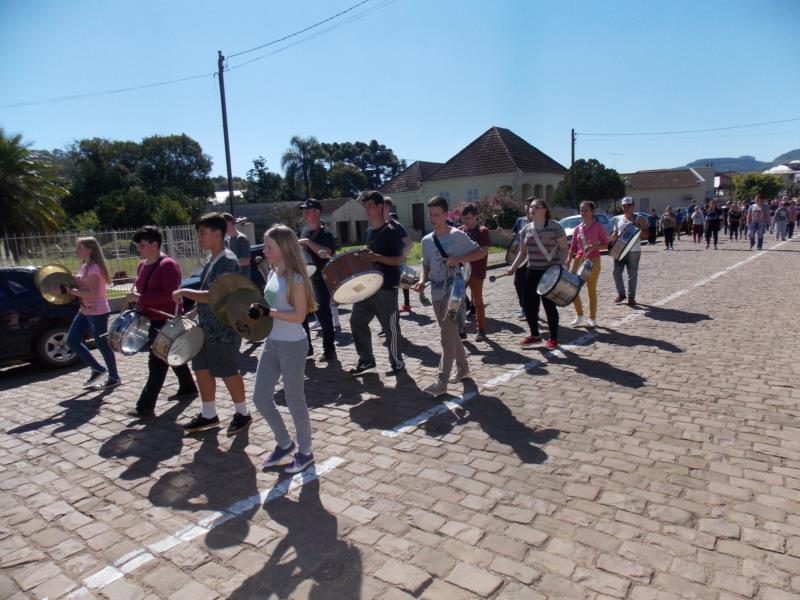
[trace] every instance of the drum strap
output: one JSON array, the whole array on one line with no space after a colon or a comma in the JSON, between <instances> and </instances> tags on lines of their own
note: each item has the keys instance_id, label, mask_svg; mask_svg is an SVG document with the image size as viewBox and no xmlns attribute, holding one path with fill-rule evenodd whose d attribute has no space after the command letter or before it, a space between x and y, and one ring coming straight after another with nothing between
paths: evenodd
<instances>
[{"instance_id":1,"label":"drum strap","mask_svg":"<svg viewBox=\"0 0 800 600\"><path fill-rule=\"evenodd\" d=\"M150 270L145 278L140 294L144 294L147 289L148 284L151 277L160 264L164 257L160 255L158 259L154 264L154 265Z\"/></svg>"},{"instance_id":2,"label":"drum strap","mask_svg":"<svg viewBox=\"0 0 800 600\"><path fill-rule=\"evenodd\" d=\"M552 252L547 252L544 247L543 243L539 237L534 224L531 222L530 226L532 234L534 241L548 262L552 261L553 257L555 256L558 251L558 247L554 248Z\"/></svg>"},{"instance_id":3,"label":"drum strap","mask_svg":"<svg viewBox=\"0 0 800 600\"><path fill-rule=\"evenodd\" d=\"M583 251L586 259L588 258L587 251L588 243L587 239L585 235L585 228L583 223L581 223L579 232Z\"/></svg>"}]
</instances>

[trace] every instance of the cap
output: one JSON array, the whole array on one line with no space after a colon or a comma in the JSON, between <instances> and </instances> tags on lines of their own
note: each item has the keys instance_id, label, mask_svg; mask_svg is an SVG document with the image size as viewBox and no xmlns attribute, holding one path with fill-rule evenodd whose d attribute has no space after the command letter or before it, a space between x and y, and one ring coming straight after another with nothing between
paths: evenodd
<instances>
[{"instance_id":1,"label":"cap","mask_svg":"<svg viewBox=\"0 0 800 600\"><path fill-rule=\"evenodd\" d=\"M235 221L236 224L240 224L248 221L248 218L246 217L238 217L240 218L236 218Z\"/></svg>"},{"instance_id":2,"label":"cap","mask_svg":"<svg viewBox=\"0 0 800 600\"><path fill-rule=\"evenodd\" d=\"M299 206L300 209L316 209L321 210L322 208L321 202L317 200L312 198L308 198L301 204Z\"/></svg>"},{"instance_id":3,"label":"cap","mask_svg":"<svg viewBox=\"0 0 800 600\"><path fill-rule=\"evenodd\" d=\"M360 193L357 199L362 204L366 202L371 200L376 204L383 204L384 200L383 196L377 191L365 191Z\"/></svg>"},{"instance_id":4,"label":"cap","mask_svg":"<svg viewBox=\"0 0 800 600\"><path fill-rule=\"evenodd\" d=\"M624 197L621 202L622 206L628 205L632 205L634 204L634 200L633 198L628 196L629 197Z\"/></svg>"}]
</instances>

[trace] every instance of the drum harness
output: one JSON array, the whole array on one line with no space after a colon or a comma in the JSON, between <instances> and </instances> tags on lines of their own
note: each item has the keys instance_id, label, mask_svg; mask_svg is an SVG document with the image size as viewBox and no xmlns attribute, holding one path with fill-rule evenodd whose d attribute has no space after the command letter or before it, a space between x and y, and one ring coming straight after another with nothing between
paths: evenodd
<instances>
[{"instance_id":1,"label":"drum harness","mask_svg":"<svg viewBox=\"0 0 800 600\"><path fill-rule=\"evenodd\" d=\"M548 262L551 262L554 257L559 250L558 246L555 247L552 252L547 252L544 247L540 239L536 230L535 224L532 221L530 224L532 235L536 244L543 255Z\"/></svg>"},{"instance_id":2,"label":"drum harness","mask_svg":"<svg viewBox=\"0 0 800 600\"><path fill-rule=\"evenodd\" d=\"M140 296L146 292L149 281L151 277L155 271L158 267L161 261L165 258L163 255L159 255L158 260L154 264L152 268L148 273L144 280L142 288L140 292ZM141 268L143 268L145 263L143 261ZM138 303L135 305L138 306Z\"/></svg>"},{"instance_id":3,"label":"drum harness","mask_svg":"<svg viewBox=\"0 0 800 600\"><path fill-rule=\"evenodd\" d=\"M455 268L446 264L446 262L449 257L447 253L444 249L437 235L434 232L432 236L435 245L438 251L445 261L447 272L449 275L450 270ZM451 285L451 295L456 286L456 279L460 277L465 286L466 283L460 270L453 275L453 281ZM456 321L458 311L449 308L444 320ZM444 288L447 284L447 281L452 278L448 276L442 284ZM463 300L459 307L463 306Z\"/></svg>"}]
</instances>

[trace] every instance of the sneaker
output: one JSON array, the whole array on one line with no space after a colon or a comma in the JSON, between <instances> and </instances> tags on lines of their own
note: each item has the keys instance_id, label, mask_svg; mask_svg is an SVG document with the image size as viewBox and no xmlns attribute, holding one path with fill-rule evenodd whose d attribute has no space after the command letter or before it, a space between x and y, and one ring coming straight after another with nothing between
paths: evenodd
<instances>
[{"instance_id":1,"label":"sneaker","mask_svg":"<svg viewBox=\"0 0 800 600\"><path fill-rule=\"evenodd\" d=\"M319 360L324 363L330 362L334 362L338 361L338 357L336 351L332 350L333 351L327 351L323 353Z\"/></svg>"},{"instance_id":2,"label":"sneaker","mask_svg":"<svg viewBox=\"0 0 800 600\"><path fill-rule=\"evenodd\" d=\"M96 382L104 376L106 372L105 370L101 371L91 371L90 375L86 381L83 387L87 388L92 386Z\"/></svg>"},{"instance_id":3,"label":"sneaker","mask_svg":"<svg viewBox=\"0 0 800 600\"><path fill-rule=\"evenodd\" d=\"M469 369L463 371L459 371L448 381L451 383L457 383L461 382L466 379L471 379L471 373Z\"/></svg>"},{"instance_id":4,"label":"sneaker","mask_svg":"<svg viewBox=\"0 0 800 600\"><path fill-rule=\"evenodd\" d=\"M476 337L475 338L475 342L483 342L487 340L487 336L485 331L479 331Z\"/></svg>"},{"instance_id":5,"label":"sneaker","mask_svg":"<svg viewBox=\"0 0 800 600\"><path fill-rule=\"evenodd\" d=\"M348 371L350 375L357 375L362 373L368 370L374 369L376 365L374 358L373 360L363 361L359 360L356 366Z\"/></svg>"},{"instance_id":6,"label":"sneaker","mask_svg":"<svg viewBox=\"0 0 800 600\"><path fill-rule=\"evenodd\" d=\"M406 304L402 304L400 308L400 312L411 312L411 310L410 305Z\"/></svg>"},{"instance_id":7,"label":"sneaker","mask_svg":"<svg viewBox=\"0 0 800 600\"><path fill-rule=\"evenodd\" d=\"M575 318L570 324L571 327L576 327L582 325L585 319L583 315L579 315L575 317Z\"/></svg>"},{"instance_id":8,"label":"sneaker","mask_svg":"<svg viewBox=\"0 0 800 600\"><path fill-rule=\"evenodd\" d=\"M194 432L198 432L213 428L218 427L220 422L218 416L215 416L211 418L206 418L202 416L202 413L198 413L191 421L183 425L183 431L189 433Z\"/></svg>"},{"instance_id":9,"label":"sneaker","mask_svg":"<svg viewBox=\"0 0 800 600\"><path fill-rule=\"evenodd\" d=\"M627 304L630 306L635 306L636 304L635 298L631 297L629 299L628 297Z\"/></svg>"},{"instance_id":10,"label":"sneaker","mask_svg":"<svg viewBox=\"0 0 800 600\"><path fill-rule=\"evenodd\" d=\"M447 389L448 387L447 383L440 380L437 381L425 388L424 388L423 392L432 396L436 397L447 393Z\"/></svg>"},{"instance_id":11,"label":"sneaker","mask_svg":"<svg viewBox=\"0 0 800 600\"><path fill-rule=\"evenodd\" d=\"M145 410L133 409L126 412L127 416L135 417L140 420L147 420L155 418L155 414L154 410Z\"/></svg>"},{"instance_id":12,"label":"sneaker","mask_svg":"<svg viewBox=\"0 0 800 600\"><path fill-rule=\"evenodd\" d=\"M284 471L289 474L295 474L303 471L312 464L314 463L314 459L313 454L306 455L299 452L295 453L293 461Z\"/></svg>"},{"instance_id":13,"label":"sneaker","mask_svg":"<svg viewBox=\"0 0 800 600\"><path fill-rule=\"evenodd\" d=\"M459 337L462 341L467 339L467 335L466 331L462 330L460 330L459 333Z\"/></svg>"},{"instance_id":14,"label":"sneaker","mask_svg":"<svg viewBox=\"0 0 800 600\"><path fill-rule=\"evenodd\" d=\"M596 325L596 321L593 319L588 319L586 324L587 328L594 328L598 325Z\"/></svg>"},{"instance_id":15,"label":"sneaker","mask_svg":"<svg viewBox=\"0 0 800 600\"><path fill-rule=\"evenodd\" d=\"M227 429L227 436L231 437L242 431L246 430L252 422L252 415L243 415L240 413L235 413Z\"/></svg>"},{"instance_id":16,"label":"sneaker","mask_svg":"<svg viewBox=\"0 0 800 600\"><path fill-rule=\"evenodd\" d=\"M293 441L286 449L276 445L275 449L261 462L263 468L269 468L281 464L285 464L287 463L286 459L290 457L297 447Z\"/></svg>"},{"instance_id":17,"label":"sneaker","mask_svg":"<svg viewBox=\"0 0 800 600\"><path fill-rule=\"evenodd\" d=\"M518 318L521 320L526 320L526 316L524 310L521 310L519 314L518 313Z\"/></svg>"},{"instance_id":18,"label":"sneaker","mask_svg":"<svg viewBox=\"0 0 800 600\"><path fill-rule=\"evenodd\" d=\"M406 369L404 365L399 367L391 368L392 369L386 371L384 374L387 377L395 377L401 374L406 373Z\"/></svg>"},{"instance_id":19,"label":"sneaker","mask_svg":"<svg viewBox=\"0 0 800 600\"><path fill-rule=\"evenodd\" d=\"M117 387L121 385L121 380L108 377L105 382L99 385L93 387L92 389L99 390L109 390Z\"/></svg>"},{"instance_id":20,"label":"sneaker","mask_svg":"<svg viewBox=\"0 0 800 600\"><path fill-rule=\"evenodd\" d=\"M553 350L557 348L559 344L558 344L557 340L551 338L547 340L546 344L546 348L549 350Z\"/></svg>"},{"instance_id":21,"label":"sneaker","mask_svg":"<svg viewBox=\"0 0 800 600\"><path fill-rule=\"evenodd\" d=\"M520 343L521 346L530 346L536 344L541 343L542 339L541 336L535 335L531 335L533 336L528 336L523 339Z\"/></svg>"},{"instance_id":22,"label":"sneaker","mask_svg":"<svg viewBox=\"0 0 800 600\"><path fill-rule=\"evenodd\" d=\"M198 390L196 389L187 391L183 391L179 389L176 393L167 397L167 401L184 401L193 399L198 396Z\"/></svg>"},{"instance_id":23,"label":"sneaker","mask_svg":"<svg viewBox=\"0 0 800 600\"><path fill-rule=\"evenodd\" d=\"M618 295L615 299L614 302L615 304L619 304L626 300L626 296L622 295Z\"/></svg>"}]
</instances>

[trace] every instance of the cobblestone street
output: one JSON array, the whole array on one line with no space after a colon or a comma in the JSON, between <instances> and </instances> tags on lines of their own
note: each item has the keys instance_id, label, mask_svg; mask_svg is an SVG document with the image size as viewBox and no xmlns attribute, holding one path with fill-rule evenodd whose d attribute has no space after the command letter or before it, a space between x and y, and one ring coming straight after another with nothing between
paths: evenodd
<instances>
[{"instance_id":1,"label":"cobblestone street","mask_svg":"<svg viewBox=\"0 0 800 600\"><path fill-rule=\"evenodd\" d=\"M259 466L262 455L275 445L270 431L248 398L255 422L247 433L228 439L222 429L184 436L179 425L197 412L199 403L167 402L177 383L170 373L153 422L140 422L129 416L146 377L146 355L118 358L124 385L109 393L82 393L85 369L51 372L32 364L0 371L0 598L232 599L496 599L777 600L800 599L800 391L794 384L800 372L794 352L798 324L792 300L800 295L800 239L776 244L771 236L766 252L749 251L747 242L721 242L717 252L684 237L670 253L661 245L643 248L636 308L613 304L612 260L602 257L598 329L569 328L575 310L561 309L561 349L519 348L525 330L510 277L486 285L489 342L466 341L474 381L451 386L451 396L434 400L420 392L435 376L440 348L433 310L412 293L413 313L401 316L408 374L387 379L388 352L374 336L378 369L356 379L344 374L357 360L344 309L338 351L341 366L307 362L306 394L311 411L316 469L294 478ZM260 346L244 343L240 363L250 395ZM234 411L226 392L217 401L224 428Z\"/></svg>"}]
</instances>

